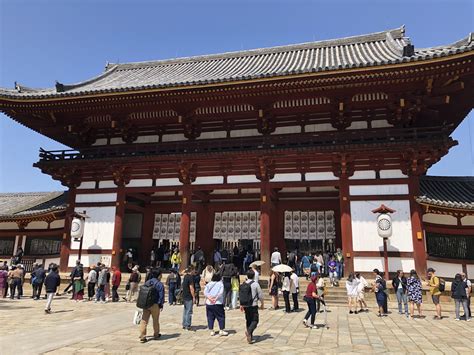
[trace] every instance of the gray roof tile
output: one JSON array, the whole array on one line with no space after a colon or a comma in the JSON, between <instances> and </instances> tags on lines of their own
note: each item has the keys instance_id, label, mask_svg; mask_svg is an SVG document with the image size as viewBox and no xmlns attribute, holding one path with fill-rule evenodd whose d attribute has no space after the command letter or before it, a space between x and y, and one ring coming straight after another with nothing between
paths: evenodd
<instances>
[{"instance_id":1,"label":"gray roof tile","mask_svg":"<svg viewBox=\"0 0 474 355\"><path fill-rule=\"evenodd\" d=\"M421 196L417 197L416 201L420 203L441 207L456 209L474 210L474 177L450 177L428 176L424 176L420 178L420 190Z\"/></svg>"},{"instance_id":2,"label":"gray roof tile","mask_svg":"<svg viewBox=\"0 0 474 355\"><path fill-rule=\"evenodd\" d=\"M65 210L66 206L67 192L61 191L57 191L53 192L41 192L19 193L0 193L0 220L8 219L18 217L24 217L38 215L50 212Z\"/></svg>"}]
</instances>

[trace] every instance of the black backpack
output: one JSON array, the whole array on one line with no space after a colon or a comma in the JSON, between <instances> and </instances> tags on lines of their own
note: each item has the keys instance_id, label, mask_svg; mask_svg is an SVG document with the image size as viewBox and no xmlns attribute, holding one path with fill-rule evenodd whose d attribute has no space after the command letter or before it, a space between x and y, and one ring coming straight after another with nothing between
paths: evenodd
<instances>
[{"instance_id":1,"label":"black backpack","mask_svg":"<svg viewBox=\"0 0 474 355\"><path fill-rule=\"evenodd\" d=\"M239 290L239 295L240 305L244 307L251 306L253 305L254 298L252 296L251 284L255 281L251 281L250 283L244 282L240 285Z\"/></svg>"},{"instance_id":2,"label":"black backpack","mask_svg":"<svg viewBox=\"0 0 474 355\"><path fill-rule=\"evenodd\" d=\"M156 302L157 295L157 291L154 285L152 284L145 283L144 285L140 287L136 305L139 308L143 309L147 309L153 306Z\"/></svg>"},{"instance_id":3,"label":"black backpack","mask_svg":"<svg viewBox=\"0 0 474 355\"><path fill-rule=\"evenodd\" d=\"M446 284L444 279L440 278L438 278L439 280L439 290L440 292L444 292L446 288L445 286Z\"/></svg>"}]
</instances>

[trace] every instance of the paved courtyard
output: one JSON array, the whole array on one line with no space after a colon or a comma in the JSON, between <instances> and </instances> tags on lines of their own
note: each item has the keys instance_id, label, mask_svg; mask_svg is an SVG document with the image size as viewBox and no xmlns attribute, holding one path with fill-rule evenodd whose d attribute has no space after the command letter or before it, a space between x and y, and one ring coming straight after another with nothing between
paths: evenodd
<instances>
[{"instance_id":1,"label":"paved courtyard","mask_svg":"<svg viewBox=\"0 0 474 355\"><path fill-rule=\"evenodd\" d=\"M226 312L227 321L226 328L231 334L227 337L211 337L206 327L205 306L195 308L193 320L194 331L184 332L181 327L182 306L166 306L161 317L162 339L142 344L138 342L138 327L132 324L135 305L121 302L113 304L77 303L62 297L54 300L52 315L43 314L44 301L22 300L0 300L0 355L41 353L58 354L86 353L125 354L149 352L167 354L203 354L234 353L238 354L269 353L301 354L306 353L374 353L386 352L393 353L466 354L474 352L474 322L454 321L453 306L449 305L450 312L444 314L445 318L440 321L433 320L433 305L426 305L426 319L409 320L395 312L384 318L376 317L375 308L371 308L369 313L349 315L345 307L329 306L328 318L328 328L306 329L301 324L304 312L285 314L281 311L265 310L260 312L261 320L256 332L256 342L250 346L246 343L244 333L244 315L238 310ZM317 323L322 323L322 317Z\"/></svg>"}]
</instances>

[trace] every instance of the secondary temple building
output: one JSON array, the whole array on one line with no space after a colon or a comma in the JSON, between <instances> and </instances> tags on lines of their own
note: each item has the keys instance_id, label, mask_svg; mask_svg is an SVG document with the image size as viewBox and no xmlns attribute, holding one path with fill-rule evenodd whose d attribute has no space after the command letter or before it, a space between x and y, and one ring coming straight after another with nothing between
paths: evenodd
<instances>
[{"instance_id":1,"label":"secondary temple building","mask_svg":"<svg viewBox=\"0 0 474 355\"><path fill-rule=\"evenodd\" d=\"M268 266L272 249L309 251L343 249L347 271L369 272L376 267L383 269L383 243L377 232L377 217L371 212L382 204L393 209L393 234L388 243L389 271L417 269L422 274L430 264L447 275L464 270L474 275L474 179L427 177L426 172L458 143L449 136L474 107L474 35L449 45L418 50L406 36L403 28L393 30L327 41L168 60L107 65L101 75L77 84L58 83L50 89L33 89L16 83L14 89L0 89L0 110L15 121L68 146L72 150L52 151L40 150L39 161L33 165L68 187L67 194L0 194L0 256L9 258L22 244L26 257L59 261L62 271L73 265L79 254L79 242L70 239L71 220L75 212L87 213L81 260L87 266L100 260L118 266L127 248L137 249L140 263L147 264L151 248L159 244L179 248L186 265L190 251L200 245L209 261L215 248L248 247L258 251Z\"/></svg>"}]
</instances>

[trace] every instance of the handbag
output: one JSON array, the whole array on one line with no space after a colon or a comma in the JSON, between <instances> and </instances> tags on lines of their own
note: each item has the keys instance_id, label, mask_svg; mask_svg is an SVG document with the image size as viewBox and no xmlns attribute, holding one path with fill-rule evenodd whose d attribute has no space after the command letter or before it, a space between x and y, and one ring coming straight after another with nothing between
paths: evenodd
<instances>
[{"instance_id":1,"label":"handbag","mask_svg":"<svg viewBox=\"0 0 474 355\"><path fill-rule=\"evenodd\" d=\"M139 325L142 319L143 313L143 311L141 310L136 310L134 314L133 320L133 324L135 325Z\"/></svg>"},{"instance_id":2,"label":"handbag","mask_svg":"<svg viewBox=\"0 0 474 355\"><path fill-rule=\"evenodd\" d=\"M130 290L130 282L127 282L126 287L125 285L125 290L128 291Z\"/></svg>"}]
</instances>

